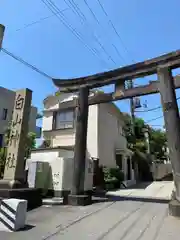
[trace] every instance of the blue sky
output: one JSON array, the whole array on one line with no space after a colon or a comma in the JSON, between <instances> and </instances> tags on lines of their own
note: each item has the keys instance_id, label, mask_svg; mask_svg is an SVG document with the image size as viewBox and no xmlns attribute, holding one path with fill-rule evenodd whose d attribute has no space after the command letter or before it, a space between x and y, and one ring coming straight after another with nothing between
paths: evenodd
<instances>
[{"instance_id":1,"label":"blue sky","mask_svg":"<svg viewBox=\"0 0 180 240\"><path fill-rule=\"evenodd\" d=\"M24 0L1 0L0 17L0 22L6 26L6 30L4 40L3 47L9 51L22 58L53 77L68 78L87 75L119 67L131 63L132 59L136 61L140 61L175 50L179 49L180 35L179 27L180 17L179 13L180 5L180 1L176 0L167 1L159 0L143 1L145 0L100 0L108 14L108 18L103 12L97 0L86 0L93 11L99 22L97 22L87 7L84 0L74 0L85 16L85 24L81 24L80 18L67 5L68 0L53 0L56 5L62 10L64 15L71 27L75 28L83 38L83 43L74 36L59 20L40 0L22 1ZM0 85L9 89L29 88L33 90L33 104L42 110L42 101L47 95L51 94L56 90L51 81L12 59L1 51L0 56ZM158 95L145 96L141 98L142 103L147 101L149 109L160 105L160 96ZM162 115L162 110L144 113L137 113L137 116L142 117L146 120L152 119ZM129 111L129 100L116 102L122 111ZM141 84L146 83L150 80L156 80L156 76L135 80L137 84ZM116 28L124 43L123 45L108 22L110 18ZM106 54L93 38L93 34L97 36L104 48L106 52ZM163 125L163 118L151 122L152 125ZM88 45L91 49L96 48L98 52L96 56L82 44ZM113 45L117 48L124 60L117 54ZM104 88L106 92L112 91L110 86ZM177 96L180 96L180 92L177 90ZM124 45L128 50L128 54L125 49ZM37 21L37 24L31 24Z\"/></svg>"}]
</instances>

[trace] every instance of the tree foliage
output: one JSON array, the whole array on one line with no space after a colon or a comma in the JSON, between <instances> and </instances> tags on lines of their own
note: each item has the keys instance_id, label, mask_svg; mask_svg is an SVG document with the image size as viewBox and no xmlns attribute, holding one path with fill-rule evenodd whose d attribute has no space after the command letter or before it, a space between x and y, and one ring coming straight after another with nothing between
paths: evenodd
<instances>
[{"instance_id":1,"label":"tree foliage","mask_svg":"<svg viewBox=\"0 0 180 240\"><path fill-rule=\"evenodd\" d=\"M145 123L143 119L135 117L134 130L135 134L133 134L132 127L132 120L130 115L128 114L124 114L125 120L124 132L127 139L128 144L128 148L129 148L134 151L138 150L142 152L146 152L147 148L147 146L144 135L144 129L148 129L149 134L150 148L150 152L158 159L162 158L165 156L164 149L166 146L166 141L167 143L166 137L166 133L160 129L154 129Z\"/></svg>"},{"instance_id":2,"label":"tree foliage","mask_svg":"<svg viewBox=\"0 0 180 240\"><path fill-rule=\"evenodd\" d=\"M146 151L146 147L144 139L144 134L143 130L146 126L146 125L143 119L139 118L135 118L134 129L134 133L133 135L132 124L132 119L130 115L129 114L125 114L125 123L124 130L125 134L128 144L128 148L134 151L134 150L138 149L140 151L144 152Z\"/></svg>"},{"instance_id":3,"label":"tree foliage","mask_svg":"<svg viewBox=\"0 0 180 240\"><path fill-rule=\"evenodd\" d=\"M165 156L164 148L166 147L166 143L167 141L166 137L166 133L159 129L156 130L151 128L150 131L150 143L151 151L156 157L158 159L164 158Z\"/></svg>"},{"instance_id":4,"label":"tree foliage","mask_svg":"<svg viewBox=\"0 0 180 240\"><path fill-rule=\"evenodd\" d=\"M31 150L35 148L36 148L36 134L31 132L29 132L27 136L25 147L25 157L26 159L30 157Z\"/></svg>"}]
</instances>

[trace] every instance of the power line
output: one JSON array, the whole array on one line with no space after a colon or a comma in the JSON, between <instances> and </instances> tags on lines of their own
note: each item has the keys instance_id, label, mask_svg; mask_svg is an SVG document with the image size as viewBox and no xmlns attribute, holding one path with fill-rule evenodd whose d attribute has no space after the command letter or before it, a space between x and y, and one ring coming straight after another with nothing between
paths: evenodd
<instances>
[{"instance_id":1,"label":"power line","mask_svg":"<svg viewBox=\"0 0 180 240\"><path fill-rule=\"evenodd\" d=\"M119 39L124 48L128 55L130 55L129 51L125 44L124 45L124 40L123 42L122 38L118 32L114 24L109 16L109 14L108 14L100 0L97 0L102 10L108 19L111 26L115 33ZM135 62L132 58L132 62L134 62L135 64Z\"/></svg>"},{"instance_id":2,"label":"power line","mask_svg":"<svg viewBox=\"0 0 180 240\"><path fill-rule=\"evenodd\" d=\"M162 125L156 125L152 124L154 125L151 124L151 127L164 127L163 123Z\"/></svg>"},{"instance_id":3,"label":"power line","mask_svg":"<svg viewBox=\"0 0 180 240\"><path fill-rule=\"evenodd\" d=\"M146 110L135 111L138 112L143 112L141 113L145 112L144 113L157 110L162 108L162 106L158 106L158 107ZM180 99L180 98L179 96L178 98L175 99L178 100Z\"/></svg>"},{"instance_id":4,"label":"power line","mask_svg":"<svg viewBox=\"0 0 180 240\"><path fill-rule=\"evenodd\" d=\"M39 19L39 20L31 22L31 23L26 24L22 27L15 30L15 32L17 32L32 26L33 25L37 24L41 22L54 16L55 15L49 15L51 16L47 16Z\"/></svg>"},{"instance_id":5,"label":"power line","mask_svg":"<svg viewBox=\"0 0 180 240\"><path fill-rule=\"evenodd\" d=\"M71 9L80 19L81 20L81 24L82 24L86 23L87 19L84 14L82 11L81 13L81 11L77 4L72 0L73 1L68 0L64 0L64 1ZM99 43L96 36L92 33L92 36L98 44L99 44ZM100 52L96 49L93 49L97 52L95 53L99 53Z\"/></svg>"},{"instance_id":6,"label":"power line","mask_svg":"<svg viewBox=\"0 0 180 240\"><path fill-rule=\"evenodd\" d=\"M159 119L165 117L162 115L156 118L152 119L151 119L145 122L147 122L148 123Z\"/></svg>"},{"instance_id":7,"label":"power line","mask_svg":"<svg viewBox=\"0 0 180 240\"><path fill-rule=\"evenodd\" d=\"M14 54L3 48L1 49L2 51L3 52L17 61L21 63L27 67L28 67L37 72L43 76L49 79L52 79L52 77L51 77L47 74L44 72L40 70L36 67L35 66L30 64L21 58L17 56L14 55Z\"/></svg>"},{"instance_id":8,"label":"power line","mask_svg":"<svg viewBox=\"0 0 180 240\"><path fill-rule=\"evenodd\" d=\"M85 22L86 21L87 23L87 18L85 16L78 7L76 4L76 9L70 0L64 0L65 3L68 4L68 5L76 15L77 12L78 18L79 16L81 20L82 20L81 16L85 17L83 18L83 22ZM116 64L116 63L112 57L107 51L103 45L98 37L94 34L92 34L94 39L95 39L95 41L99 44L101 48L110 60L115 64ZM52 2L52 4L58 8L52 1L52 0L48 0L51 2Z\"/></svg>"},{"instance_id":9,"label":"power line","mask_svg":"<svg viewBox=\"0 0 180 240\"><path fill-rule=\"evenodd\" d=\"M71 9L74 13L76 15L79 17L82 22L83 20L83 18L82 17L74 6L72 2L68 0L64 0L64 2L70 7L68 8L72 8Z\"/></svg>"},{"instance_id":10,"label":"power line","mask_svg":"<svg viewBox=\"0 0 180 240\"><path fill-rule=\"evenodd\" d=\"M106 65L106 62L97 55L96 50L93 49L95 48L91 48L88 44L86 44L81 36L81 35L76 29L71 26L72 25L68 23L63 13L61 13L59 8L55 5L53 1L49 0L41 0L47 7L59 20L65 27L69 29L74 36L89 50L90 50L91 53L100 59L103 64L105 63Z\"/></svg>"},{"instance_id":11,"label":"power line","mask_svg":"<svg viewBox=\"0 0 180 240\"><path fill-rule=\"evenodd\" d=\"M164 115L157 117L153 119L151 119L145 122L147 123L157 120L164 117L162 116Z\"/></svg>"},{"instance_id":12,"label":"power line","mask_svg":"<svg viewBox=\"0 0 180 240\"><path fill-rule=\"evenodd\" d=\"M74 1L67 0L63 0L67 3L67 1L69 2L68 5L68 7L70 3L73 8L72 10L76 13L76 16L77 14L82 21L82 16L83 18L83 23L87 24L87 25L90 29L91 27L88 23L88 21L86 17L79 7L78 6ZM114 64L116 64L116 63L112 57L107 51L103 44L102 45L101 41L98 36L94 33L92 29L91 28L93 40L94 39L98 44L103 51ZM116 51L117 53L118 51L118 49L113 45L115 44L112 44ZM85 3L89 6L87 2ZM92 11L90 8L91 12L92 14ZM98 24L100 24L99 22Z\"/></svg>"},{"instance_id":13,"label":"power line","mask_svg":"<svg viewBox=\"0 0 180 240\"><path fill-rule=\"evenodd\" d=\"M37 24L43 21L55 16L53 13L52 15L40 18L39 20L35 21L32 22L24 25L24 27L14 30L17 31L15 32L20 31L27 28L32 26L33 25ZM61 10L61 12L64 12L70 9L68 8L64 8L66 9Z\"/></svg>"},{"instance_id":14,"label":"power line","mask_svg":"<svg viewBox=\"0 0 180 240\"><path fill-rule=\"evenodd\" d=\"M75 1L73 0L67 0L71 3L72 7L73 5L74 7L76 10L76 11L80 13L80 17L82 17L82 19L86 19L85 15L83 14L85 13L82 13L79 7Z\"/></svg>"},{"instance_id":15,"label":"power line","mask_svg":"<svg viewBox=\"0 0 180 240\"><path fill-rule=\"evenodd\" d=\"M144 113L157 110L163 108L160 106L158 107L146 110L137 110L134 112L140 113Z\"/></svg>"},{"instance_id":16,"label":"power line","mask_svg":"<svg viewBox=\"0 0 180 240\"><path fill-rule=\"evenodd\" d=\"M93 17L100 27L104 30L104 29L101 24L97 17L96 16L96 15L92 9L89 5L87 1L88 0L84 0L85 3L87 7L91 13ZM124 57L122 55L119 51L117 47L112 43L111 43L116 52L123 62L125 61Z\"/></svg>"},{"instance_id":17,"label":"power line","mask_svg":"<svg viewBox=\"0 0 180 240\"><path fill-rule=\"evenodd\" d=\"M96 16L96 15L89 5L87 1L88 0L84 0L84 2L87 7L91 13L96 22L100 25L100 23L97 17Z\"/></svg>"},{"instance_id":18,"label":"power line","mask_svg":"<svg viewBox=\"0 0 180 240\"><path fill-rule=\"evenodd\" d=\"M109 23L111 26L113 30L117 36L121 43L128 55L130 55L128 50L121 37L115 26L112 21L104 7L100 0L97 0L97 1L99 4L101 8L109 22ZM135 113L134 109L135 111L134 105L133 98L130 98L130 108L132 119L132 123L133 133L134 131L134 125ZM133 81L131 80L129 80L130 87L132 88L133 86ZM133 63L135 63L134 59L131 59Z\"/></svg>"}]
</instances>

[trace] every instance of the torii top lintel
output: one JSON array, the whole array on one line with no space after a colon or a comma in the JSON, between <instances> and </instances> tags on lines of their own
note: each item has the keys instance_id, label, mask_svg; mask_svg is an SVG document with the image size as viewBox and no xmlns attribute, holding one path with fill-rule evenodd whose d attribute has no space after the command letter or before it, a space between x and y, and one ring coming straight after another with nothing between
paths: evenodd
<instances>
[{"instance_id":1,"label":"torii top lintel","mask_svg":"<svg viewBox=\"0 0 180 240\"><path fill-rule=\"evenodd\" d=\"M134 79L140 77L142 77L150 75L157 73L158 66L159 67L166 67L166 66L172 69L179 67L180 67L180 50L179 50L172 52L141 62L123 67L113 70L106 72L96 74L84 77L77 78L71 79L52 79L54 84L63 92L67 92L78 91L80 87L84 87L86 86L90 88L102 87L102 86L111 84L117 82L123 82L126 80Z\"/></svg>"}]
</instances>

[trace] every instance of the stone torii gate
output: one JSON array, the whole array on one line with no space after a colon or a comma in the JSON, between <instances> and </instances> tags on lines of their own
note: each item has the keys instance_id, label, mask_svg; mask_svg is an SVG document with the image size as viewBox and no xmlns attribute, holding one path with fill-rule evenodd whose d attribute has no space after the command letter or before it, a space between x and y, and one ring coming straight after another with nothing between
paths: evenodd
<instances>
[{"instance_id":1,"label":"stone torii gate","mask_svg":"<svg viewBox=\"0 0 180 240\"><path fill-rule=\"evenodd\" d=\"M73 204L77 204L83 200L87 199L87 196L80 194L83 194L80 188L80 184L85 168L86 144L88 112L88 105L103 103L138 96L160 92L168 141L168 146L170 150L170 157L173 169L174 176L175 190L174 199L169 203L171 214L175 215L180 214L180 145L180 132L179 115L175 92L175 88L180 88L180 76L172 77L172 69L180 67L180 51L176 51L158 57L114 70L93 75L74 79L53 79L53 83L60 89L60 92L75 92L79 91L79 95L78 102L75 101L70 104L77 108L76 136L75 143L75 150L74 155L75 167L73 180L73 187L68 201ZM125 89L125 81L146 76L153 74L157 74L158 80L147 85L130 89ZM104 85L114 84L115 88L114 92L104 95L106 96L100 94L94 97L89 97L89 90L95 88L104 86Z\"/></svg>"}]
</instances>

